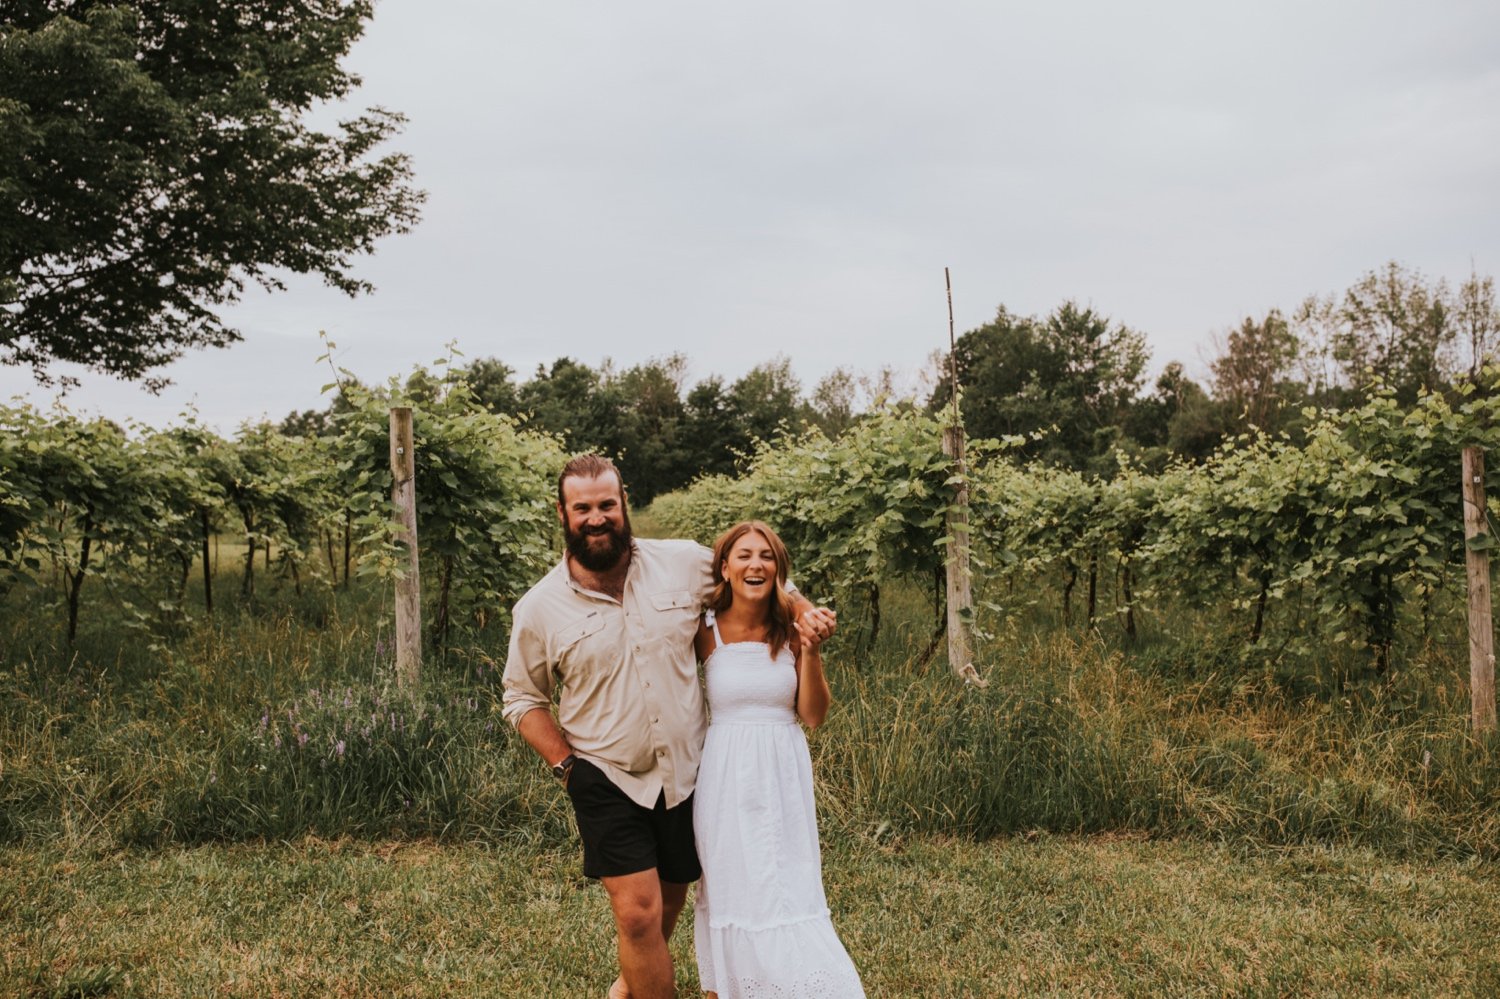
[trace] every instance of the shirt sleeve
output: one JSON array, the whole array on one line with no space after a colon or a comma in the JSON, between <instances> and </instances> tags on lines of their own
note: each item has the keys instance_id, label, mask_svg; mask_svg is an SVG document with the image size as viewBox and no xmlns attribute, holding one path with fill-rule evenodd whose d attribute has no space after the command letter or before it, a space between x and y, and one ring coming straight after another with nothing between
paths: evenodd
<instances>
[{"instance_id":1,"label":"shirt sleeve","mask_svg":"<svg viewBox=\"0 0 1500 999\"><path fill-rule=\"evenodd\" d=\"M507 658L502 678L502 717L513 726L519 726L520 720L533 709L539 708L550 711L554 687L554 679L550 664L546 658L546 641L540 631L526 620L526 616L518 612L514 618Z\"/></svg>"},{"instance_id":2,"label":"shirt sleeve","mask_svg":"<svg viewBox=\"0 0 1500 999\"><path fill-rule=\"evenodd\" d=\"M700 609L707 607L714 588L712 550L700 544L695 546L698 559L696 582L697 596Z\"/></svg>"}]
</instances>

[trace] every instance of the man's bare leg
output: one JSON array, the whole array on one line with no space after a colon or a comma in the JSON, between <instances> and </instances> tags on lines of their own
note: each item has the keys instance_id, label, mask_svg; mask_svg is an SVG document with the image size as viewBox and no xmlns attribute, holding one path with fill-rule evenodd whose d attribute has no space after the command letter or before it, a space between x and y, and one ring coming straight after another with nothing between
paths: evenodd
<instances>
[{"instance_id":1,"label":"man's bare leg","mask_svg":"<svg viewBox=\"0 0 1500 999\"><path fill-rule=\"evenodd\" d=\"M684 906L689 885L659 880L662 902L661 932L664 942L669 942L681 911ZM608 999L633 999L622 973L611 986L608 993Z\"/></svg>"},{"instance_id":2,"label":"man's bare leg","mask_svg":"<svg viewBox=\"0 0 1500 999\"><path fill-rule=\"evenodd\" d=\"M654 869L634 874L601 878L609 897L616 924L621 980L625 986L624 995L634 999L671 999L676 992L671 957L663 931L668 916L660 880ZM617 999L622 995L612 986L610 994ZM680 912L681 901L674 907ZM676 913L670 917L675 925Z\"/></svg>"},{"instance_id":3,"label":"man's bare leg","mask_svg":"<svg viewBox=\"0 0 1500 999\"><path fill-rule=\"evenodd\" d=\"M659 882L663 904L662 933L664 940L669 942L674 931L679 916L685 904L687 893L690 885L660 880Z\"/></svg>"}]
</instances>

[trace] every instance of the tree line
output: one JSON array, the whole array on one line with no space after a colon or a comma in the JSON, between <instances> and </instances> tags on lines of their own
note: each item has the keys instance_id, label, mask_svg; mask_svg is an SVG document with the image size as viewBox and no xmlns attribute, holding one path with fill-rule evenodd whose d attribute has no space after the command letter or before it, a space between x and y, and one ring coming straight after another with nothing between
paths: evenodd
<instances>
[{"instance_id":1,"label":"tree line","mask_svg":"<svg viewBox=\"0 0 1500 999\"><path fill-rule=\"evenodd\" d=\"M1356 408L1381 391L1407 407L1423 392L1452 393L1473 379L1500 346L1500 317L1491 278L1473 273L1456 287L1394 262L1366 274L1342 293L1310 296L1289 313L1276 309L1244 320L1215 339L1216 354L1202 383L1189 377L1182 362L1170 361L1148 389L1145 374L1150 358L1146 335L1076 301L1064 302L1045 317L1019 316L1001 305L993 321L959 336L954 354L935 353L922 379L931 387L899 399L889 369L870 377L840 366L805 392L789 358L779 355L730 382L715 374L689 385L687 357L679 353L620 369L607 359L596 368L568 356L538 367L526 380L501 359L489 358L419 370L405 380L402 394L420 408L460 383L489 412L516 417L522 428L554 435L571 451L595 450L621 458L633 500L641 506L700 477L744 471L757 442L773 442L812 426L834 439L872 412L892 404L934 412L951 405L950 365L956 369L964 423L971 438L1017 438L1015 457L1111 479L1123 466L1161 470L1173 461L1205 461L1226 440L1247 433L1304 439L1315 413ZM280 427L286 434L327 434L345 401L337 397L326 409L289 414Z\"/></svg>"},{"instance_id":2,"label":"tree line","mask_svg":"<svg viewBox=\"0 0 1500 999\"><path fill-rule=\"evenodd\" d=\"M530 378L518 381L515 369L496 357L415 370L396 390L420 412L462 384L466 395L493 414L516 417L522 429L556 436L572 451L596 450L622 459L633 502L644 506L660 494L683 487L701 475L733 472L758 441L772 441L811 424L836 437L857 417L863 396L889 391L890 372L872 380L839 368L806 393L785 356L761 363L731 382L715 374L688 385L686 355L674 354L619 370L607 359L596 368L568 356L538 367ZM321 436L332 431L352 389L379 394L393 390L360 387L345 374L344 386L326 409L295 412L284 418L279 429L290 435Z\"/></svg>"},{"instance_id":3,"label":"tree line","mask_svg":"<svg viewBox=\"0 0 1500 999\"><path fill-rule=\"evenodd\" d=\"M1274 308L1218 335L1205 382L1194 381L1180 362L1170 361L1148 391L1144 375L1149 357L1145 335L1090 308L1066 301L1045 318L1016 316L1002 306L993 321L958 338L954 357L966 430L976 437L1023 436L1022 457L1108 477L1118 469L1120 454L1149 467L1164 467L1172 458L1202 460L1225 440L1248 432L1302 439L1313 413L1358 407L1381 391L1408 407L1424 392L1449 392L1474 379L1500 347L1500 319L1492 278L1473 272L1455 288L1394 261L1367 273L1343 292L1310 296L1289 312ZM949 384L939 381L928 406L950 402Z\"/></svg>"}]
</instances>

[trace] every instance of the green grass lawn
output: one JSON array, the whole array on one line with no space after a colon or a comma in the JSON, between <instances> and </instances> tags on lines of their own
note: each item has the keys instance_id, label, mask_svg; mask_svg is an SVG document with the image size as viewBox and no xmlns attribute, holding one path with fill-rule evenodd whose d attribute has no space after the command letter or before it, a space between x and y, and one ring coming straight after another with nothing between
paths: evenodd
<instances>
[{"instance_id":1,"label":"green grass lawn","mask_svg":"<svg viewBox=\"0 0 1500 999\"><path fill-rule=\"evenodd\" d=\"M881 632L854 607L828 649L835 712L813 738L830 905L871 996L1500 995L1500 742L1473 740L1467 728L1466 645L1433 639L1405 646L1388 676L1364 677L1330 649L1315 662L1255 648L1186 614L1128 644L1110 626L1085 630L1026 607L995 623L980 663L991 687L969 691L924 658L934 614L920 586L886 586ZM152 630L100 597L72 645L62 640L57 602L30 590L0 597L0 997L572 996L601 998L615 973L612 930L603 891L582 878L566 802L531 752L497 716L504 635L492 624L429 660L420 690L398 698L390 689L389 596L373 584L305 586L263 571L254 596L241 597L228 545L212 618L190 592L193 620ZM696 995L689 913L675 940L682 996Z\"/></svg>"},{"instance_id":2,"label":"green grass lawn","mask_svg":"<svg viewBox=\"0 0 1500 999\"><path fill-rule=\"evenodd\" d=\"M825 848L825 876L836 923L873 997L1051 995L1494 995L1500 984L1493 942L1500 931L1500 885L1492 866L1474 860L1400 861L1358 849L1304 847L1275 852L1129 837L1013 837L983 842L930 838L878 843L853 832L834 832ZM0 994L22 996L602 996L613 975L613 944L603 892L582 877L572 844L439 845L426 842L305 841L296 844L208 846L91 854L39 848L0 847ZM689 912L674 941L682 995L696 994Z\"/></svg>"}]
</instances>

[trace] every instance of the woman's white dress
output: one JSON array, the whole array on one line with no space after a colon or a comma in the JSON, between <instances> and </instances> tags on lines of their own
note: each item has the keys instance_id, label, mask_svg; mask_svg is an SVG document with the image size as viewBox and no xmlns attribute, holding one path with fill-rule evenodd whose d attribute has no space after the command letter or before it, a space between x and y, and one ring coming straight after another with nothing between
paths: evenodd
<instances>
[{"instance_id":1,"label":"woman's white dress","mask_svg":"<svg viewBox=\"0 0 1500 999\"><path fill-rule=\"evenodd\" d=\"M701 987L726 999L864 997L859 977L831 922L822 883L810 757L806 739L795 714L796 674L794 657L788 648L773 660L767 643L751 642L724 643L710 614L716 646L704 665L711 716L695 791L694 817L696 845L704 872L696 892L694 933Z\"/></svg>"}]
</instances>

